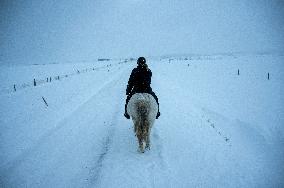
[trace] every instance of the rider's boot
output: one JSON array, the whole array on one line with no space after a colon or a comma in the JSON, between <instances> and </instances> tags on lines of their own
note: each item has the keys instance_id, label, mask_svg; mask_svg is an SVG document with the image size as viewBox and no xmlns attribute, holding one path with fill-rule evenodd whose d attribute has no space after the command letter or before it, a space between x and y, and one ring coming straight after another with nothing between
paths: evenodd
<instances>
[{"instance_id":1,"label":"rider's boot","mask_svg":"<svg viewBox=\"0 0 284 188\"><path fill-rule=\"evenodd\" d=\"M158 111L156 117L157 120L161 114L159 110L159 102L158 104Z\"/></svg>"},{"instance_id":2,"label":"rider's boot","mask_svg":"<svg viewBox=\"0 0 284 188\"><path fill-rule=\"evenodd\" d=\"M130 119L130 117L128 113L127 112L127 104L125 104L125 111L124 116L128 119Z\"/></svg>"}]
</instances>

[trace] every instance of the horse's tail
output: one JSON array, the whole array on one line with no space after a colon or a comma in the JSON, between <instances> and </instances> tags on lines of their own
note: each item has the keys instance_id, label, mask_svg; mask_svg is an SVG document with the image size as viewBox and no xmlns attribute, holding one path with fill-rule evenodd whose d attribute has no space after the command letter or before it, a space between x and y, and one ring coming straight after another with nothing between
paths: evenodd
<instances>
[{"instance_id":1,"label":"horse's tail","mask_svg":"<svg viewBox=\"0 0 284 188\"><path fill-rule=\"evenodd\" d=\"M139 101L137 104L137 111L139 115L140 118L141 116L141 119L144 119L142 120L146 119L147 116L149 112L149 110L145 101Z\"/></svg>"},{"instance_id":2,"label":"horse's tail","mask_svg":"<svg viewBox=\"0 0 284 188\"><path fill-rule=\"evenodd\" d=\"M140 100L142 101L138 101L136 105L137 109L138 117L138 127L137 127L140 133L145 134L148 132L149 126L148 120L149 110L149 102L148 102L144 100Z\"/></svg>"}]
</instances>

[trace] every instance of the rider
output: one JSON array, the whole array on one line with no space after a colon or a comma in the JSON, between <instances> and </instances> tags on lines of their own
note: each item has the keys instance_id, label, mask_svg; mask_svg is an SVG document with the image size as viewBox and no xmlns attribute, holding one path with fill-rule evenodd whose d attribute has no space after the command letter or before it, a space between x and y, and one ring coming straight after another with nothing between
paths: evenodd
<instances>
[{"instance_id":1,"label":"rider","mask_svg":"<svg viewBox=\"0 0 284 188\"><path fill-rule=\"evenodd\" d=\"M159 108L159 104L158 99L154 92L152 90L151 85L150 87L151 81L152 73L150 69L148 67L146 63L146 59L143 57L139 57L137 61L138 66L132 70L132 72L129 79L126 91L127 99L126 98L125 111L124 116L128 119L130 119L130 117L128 113L127 112L127 105L132 95L133 95L136 93L148 93L152 95L155 99L158 105L158 112L156 116L156 118L157 120L160 115Z\"/></svg>"}]
</instances>

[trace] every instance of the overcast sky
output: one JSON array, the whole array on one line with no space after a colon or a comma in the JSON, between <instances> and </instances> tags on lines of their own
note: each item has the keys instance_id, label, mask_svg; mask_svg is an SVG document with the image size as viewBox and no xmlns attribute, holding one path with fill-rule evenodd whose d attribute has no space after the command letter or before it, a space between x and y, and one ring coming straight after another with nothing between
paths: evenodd
<instances>
[{"instance_id":1,"label":"overcast sky","mask_svg":"<svg viewBox=\"0 0 284 188\"><path fill-rule=\"evenodd\" d=\"M284 52L284 1L280 0L163 0L65 0L58 1L54 0L45 1L33 0L0 0L0 59L1 63L43 63L90 60L100 57L111 58L119 58L143 56L157 56L171 54L180 54L191 53L206 54L230 52L248 52L269 51Z\"/></svg>"}]
</instances>

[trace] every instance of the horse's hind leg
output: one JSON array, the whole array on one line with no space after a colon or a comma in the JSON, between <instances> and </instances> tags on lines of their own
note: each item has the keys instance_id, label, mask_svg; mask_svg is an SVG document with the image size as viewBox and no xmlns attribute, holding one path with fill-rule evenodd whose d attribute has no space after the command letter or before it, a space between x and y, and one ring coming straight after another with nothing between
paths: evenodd
<instances>
[{"instance_id":1,"label":"horse's hind leg","mask_svg":"<svg viewBox=\"0 0 284 188\"><path fill-rule=\"evenodd\" d=\"M135 132L138 139L139 146L138 150L140 150L138 151L144 153L143 140L143 130L142 130L140 126L139 128L139 124L135 124L135 131L137 132Z\"/></svg>"},{"instance_id":2,"label":"horse's hind leg","mask_svg":"<svg viewBox=\"0 0 284 188\"><path fill-rule=\"evenodd\" d=\"M139 151L143 153L144 153L143 140L143 135L140 133L138 133L137 136L139 144Z\"/></svg>"},{"instance_id":3,"label":"horse's hind leg","mask_svg":"<svg viewBox=\"0 0 284 188\"><path fill-rule=\"evenodd\" d=\"M150 132L151 130L148 121L146 124L146 129L145 140L146 144L145 149L150 150Z\"/></svg>"},{"instance_id":4,"label":"horse's hind leg","mask_svg":"<svg viewBox=\"0 0 284 188\"><path fill-rule=\"evenodd\" d=\"M148 135L146 139L146 144L145 149L150 150L151 149L150 146L150 139Z\"/></svg>"},{"instance_id":5,"label":"horse's hind leg","mask_svg":"<svg viewBox=\"0 0 284 188\"><path fill-rule=\"evenodd\" d=\"M144 139L140 138L138 139L139 143L139 151L142 153L144 153L143 140Z\"/></svg>"}]
</instances>

